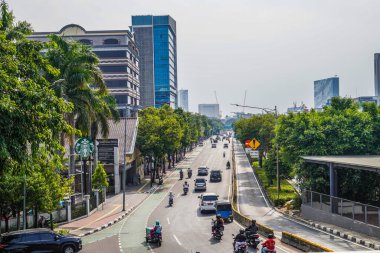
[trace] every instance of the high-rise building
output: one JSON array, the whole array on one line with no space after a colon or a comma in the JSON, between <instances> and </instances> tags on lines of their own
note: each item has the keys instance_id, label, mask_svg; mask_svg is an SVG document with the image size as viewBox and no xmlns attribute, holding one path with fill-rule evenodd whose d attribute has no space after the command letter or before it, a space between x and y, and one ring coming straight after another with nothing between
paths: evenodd
<instances>
[{"instance_id":1,"label":"high-rise building","mask_svg":"<svg viewBox=\"0 0 380 253\"><path fill-rule=\"evenodd\" d=\"M319 109L323 108L323 106L327 105L328 100L332 98L333 97L339 96L339 77L334 77L320 80L314 81L314 108Z\"/></svg>"},{"instance_id":2,"label":"high-rise building","mask_svg":"<svg viewBox=\"0 0 380 253\"><path fill-rule=\"evenodd\" d=\"M219 104L199 104L198 106L199 114L204 115L210 118L217 118L219 119L220 117Z\"/></svg>"},{"instance_id":3,"label":"high-rise building","mask_svg":"<svg viewBox=\"0 0 380 253\"><path fill-rule=\"evenodd\" d=\"M374 73L375 91L375 95L377 98L377 99L379 103L380 95L380 53L375 53L374 56Z\"/></svg>"},{"instance_id":4,"label":"high-rise building","mask_svg":"<svg viewBox=\"0 0 380 253\"><path fill-rule=\"evenodd\" d=\"M87 31L81 26L74 24L65 25L59 32L36 32L27 38L33 40L44 41L48 40L47 36L50 34L55 34L71 40L75 40L87 45L91 46L93 52L99 57L100 61L99 67L102 71L105 82L111 94L116 98L117 104L120 109L125 108L126 105L139 105L140 101L139 83L139 60L138 51L133 36L129 30L111 30ZM121 114L125 111L121 109Z\"/></svg>"},{"instance_id":5,"label":"high-rise building","mask_svg":"<svg viewBox=\"0 0 380 253\"><path fill-rule=\"evenodd\" d=\"M143 16L132 16L132 23L131 30L134 34L135 39L140 53L140 87L141 105L144 107L154 106L159 107L168 104L175 109L178 105L177 95L178 91L177 84L177 54L176 31L176 23L174 19L168 15L160 16L145 15Z\"/></svg>"},{"instance_id":6,"label":"high-rise building","mask_svg":"<svg viewBox=\"0 0 380 253\"><path fill-rule=\"evenodd\" d=\"M179 107L183 109L183 110L187 112L189 111L188 100L188 90L184 90L183 89L179 90Z\"/></svg>"}]
</instances>

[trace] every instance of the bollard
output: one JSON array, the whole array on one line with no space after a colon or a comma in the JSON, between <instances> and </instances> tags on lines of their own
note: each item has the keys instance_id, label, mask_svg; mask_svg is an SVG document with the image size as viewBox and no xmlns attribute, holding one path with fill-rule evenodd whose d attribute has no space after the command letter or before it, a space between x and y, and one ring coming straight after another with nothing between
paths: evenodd
<instances>
[{"instance_id":1,"label":"bollard","mask_svg":"<svg viewBox=\"0 0 380 253\"><path fill-rule=\"evenodd\" d=\"M65 199L66 206L67 222L71 222L71 210L72 212L71 205L71 200L72 199L69 198Z\"/></svg>"},{"instance_id":2,"label":"bollard","mask_svg":"<svg viewBox=\"0 0 380 253\"><path fill-rule=\"evenodd\" d=\"M87 216L89 216L90 210L90 195L84 195L84 197L86 205L86 212Z\"/></svg>"},{"instance_id":3,"label":"bollard","mask_svg":"<svg viewBox=\"0 0 380 253\"><path fill-rule=\"evenodd\" d=\"M94 189L94 191L96 199L96 209L99 210L99 189Z\"/></svg>"}]
</instances>

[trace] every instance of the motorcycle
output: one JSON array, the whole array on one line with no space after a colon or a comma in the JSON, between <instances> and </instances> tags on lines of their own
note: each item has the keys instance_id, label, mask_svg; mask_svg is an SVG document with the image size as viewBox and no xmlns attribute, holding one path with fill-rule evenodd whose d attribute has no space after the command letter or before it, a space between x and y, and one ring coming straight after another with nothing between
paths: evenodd
<instances>
[{"instance_id":1,"label":"motorcycle","mask_svg":"<svg viewBox=\"0 0 380 253\"><path fill-rule=\"evenodd\" d=\"M183 189L184 195L187 195L189 188L188 187L184 187Z\"/></svg>"},{"instance_id":2,"label":"motorcycle","mask_svg":"<svg viewBox=\"0 0 380 253\"><path fill-rule=\"evenodd\" d=\"M161 232L157 233L153 233L151 236L150 231L147 231L146 234L146 243L157 243L159 247L160 245L161 247L162 241L162 234Z\"/></svg>"},{"instance_id":3,"label":"motorcycle","mask_svg":"<svg viewBox=\"0 0 380 253\"><path fill-rule=\"evenodd\" d=\"M260 243L259 234L255 233L257 234L251 234L253 233L246 232L246 236L247 240L246 239L247 244L255 249L257 249L257 247Z\"/></svg>"},{"instance_id":4,"label":"motorcycle","mask_svg":"<svg viewBox=\"0 0 380 253\"><path fill-rule=\"evenodd\" d=\"M169 198L169 206L172 207L173 205L173 200L174 202L173 198Z\"/></svg>"},{"instance_id":5,"label":"motorcycle","mask_svg":"<svg viewBox=\"0 0 380 253\"><path fill-rule=\"evenodd\" d=\"M233 242L234 253L247 253L248 251L248 246L247 242L244 242L239 245L236 251L235 246L235 237L233 233L234 244Z\"/></svg>"},{"instance_id":6,"label":"motorcycle","mask_svg":"<svg viewBox=\"0 0 380 253\"><path fill-rule=\"evenodd\" d=\"M212 224L211 224L213 229L212 230L212 234L213 238L218 239L216 240L221 240L223 235L224 227L215 227L215 222L216 221L212 220Z\"/></svg>"},{"instance_id":7,"label":"motorcycle","mask_svg":"<svg viewBox=\"0 0 380 253\"><path fill-rule=\"evenodd\" d=\"M266 249L266 252L269 253L276 253L276 250L270 250ZM261 252L261 253L265 252L262 250L266 247L262 247Z\"/></svg>"},{"instance_id":8,"label":"motorcycle","mask_svg":"<svg viewBox=\"0 0 380 253\"><path fill-rule=\"evenodd\" d=\"M230 165L226 165L226 169L230 169Z\"/></svg>"},{"instance_id":9,"label":"motorcycle","mask_svg":"<svg viewBox=\"0 0 380 253\"><path fill-rule=\"evenodd\" d=\"M225 152L223 152L223 158L225 158Z\"/></svg>"},{"instance_id":10,"label":"motorcycle","mask_svg":"<svg viewBox=\"0 0 380 253\"><path fill-rule=\"evenodd\" d=\"M158 184L161 185L163 184L163 177L161 176L160 175Z\"/></svg>"},{"instance_id":11,"label":"motorcycle","mask_svg":"<svg viewBox=\"0 0 380 253\"><path fill-rule=\"evenodd\" d=\"M183 172L180 172L180 180L184 179L183 178Z\"/></svg>"},{"instance_id":12,"label":"motorcycle","mask_svg":"<svg viewBox=\"0 0 380 253\"><path fill-rule=\"evenodd\" d=\"M188 171L188 178L191 178L192 176L192 171Z\"/></svg>"}]
</instances>

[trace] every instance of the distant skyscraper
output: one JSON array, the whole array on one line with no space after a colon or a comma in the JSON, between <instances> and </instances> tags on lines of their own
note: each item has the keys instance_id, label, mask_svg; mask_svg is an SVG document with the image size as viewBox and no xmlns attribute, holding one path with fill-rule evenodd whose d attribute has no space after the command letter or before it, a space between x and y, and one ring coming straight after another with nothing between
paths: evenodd
<instances>
[{"instance_id":1,"label":"distant skyscraper","mask_svg":"<svg viewBox=\"0 0 380 253\"><path fill-rule=\"evenodd\" d=\"M320 109L327 104L328 100L332 98L333 97L339 96L339 78L337 77L333 77L331 78L330 78L314 81L314 106L316 109Z\"/></svg>"},{"instance_id":2,"label":"distant skyscraper","mask_svg":"<svg viewBox=\"0 0 380 253\"><path fill-rule=\"evenodd\" d=\"M219 104L198 104L199 114L204 115L210 118L220 118Z\"/></svg>"},{"instance_id":3,"label":"distant skyscraper","mask_svg":"<svg viewBox=\"0 0 380 253\"><path fill-rule=\"evenodd\" d=\"M178 107L177 90L177 61L176 24L175 20L168 15L160 16L145 15L143 16L132 16L132 24L131 29L134 34L136 43L140 53L140 99L142 107L150 107L148 106L160 107L167 104L174 108Z\"/></svg>"},{"instance_id":4,"label":"distant skyscraper","mask_svg":"<svg viewBox=\"0 0 380 253\"><path fill-rule=\"evenodd\" d=\"M374 56L374 72L375 90L375 95L379 101L380 95L380 53L375 53Z\"/></svg>"},{"instance_id":5,"label":"distant skyscraper","mask_svg":"<svg viewBox=\"0 0 380 253\"><path fill-rule=\"evenodd\" d=\"M188 102L188 90L179 90L179 107L183 109L183 110L187 112L189 111Z\"/></svg>"}]
</instances>

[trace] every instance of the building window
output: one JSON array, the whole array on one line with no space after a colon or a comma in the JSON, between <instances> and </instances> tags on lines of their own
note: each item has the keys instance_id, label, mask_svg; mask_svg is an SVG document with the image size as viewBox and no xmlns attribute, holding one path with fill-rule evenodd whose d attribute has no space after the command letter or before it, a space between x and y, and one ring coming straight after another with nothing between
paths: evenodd
<instances>
[{"instance_id":1,"label":"building window","mask_svg":"<svg viewBox=\"0 0 380 253\"><path fill-rule=\"evenodd\" d=\"M94 51L94 52L98 57L102 59L107 58L126 58L127 54L127 52L125 51Z\"/></svg>"},{"instance_id":2,"label":"building window","mask_svg":"<svg viewBox=\"0 0 380 253\"><path fill-rule=\"evenodd\" d=\"M115 98L117 103L117 104L121 105L119 104L128 104L129 100L128 102L129 99L127 98L129 98L127 94L122 94L124 95L114 95Z\"/></svg>"},{"instance_id":3,"label":"building window","mask_svg":"<svg viewBox=\"0 0 380 253\"><path fill-rule=\"evenodd\" d=\"M109 88L127 88L128 86L128 81L126 80L105 80L106 86Z\"/></svg>"},{"instance_id":4,"label":"building window","mask_svg":"<svg viewBox=\"0 0 380 253\"><path fill-rule=\"evenodd\" d=\"M115 45L119 44L119 40L112 38L108 39L105 39L103 43L105 45Z\"/></svg>"},{"instance_id":5,"label":"building window","mask_svg":"<svg viewBox=\"0 0 380 253\"><path fill-rule=\"evenodd\" d=\"M126 73L128 68L127 66L115 65L111 65L106 66L100 66L101 71L104 73Z\"/></svg>"},{"instance_id":6,"label":"building window","mask_svg":"<svg viewBox=\"0 0 380 253\"><path fill-rule=\"evenodd\" d=\"M87 39L82 39L78 41L81 43L87 45L92 45L92 41Z\"/></svg>"}]
</instances>

